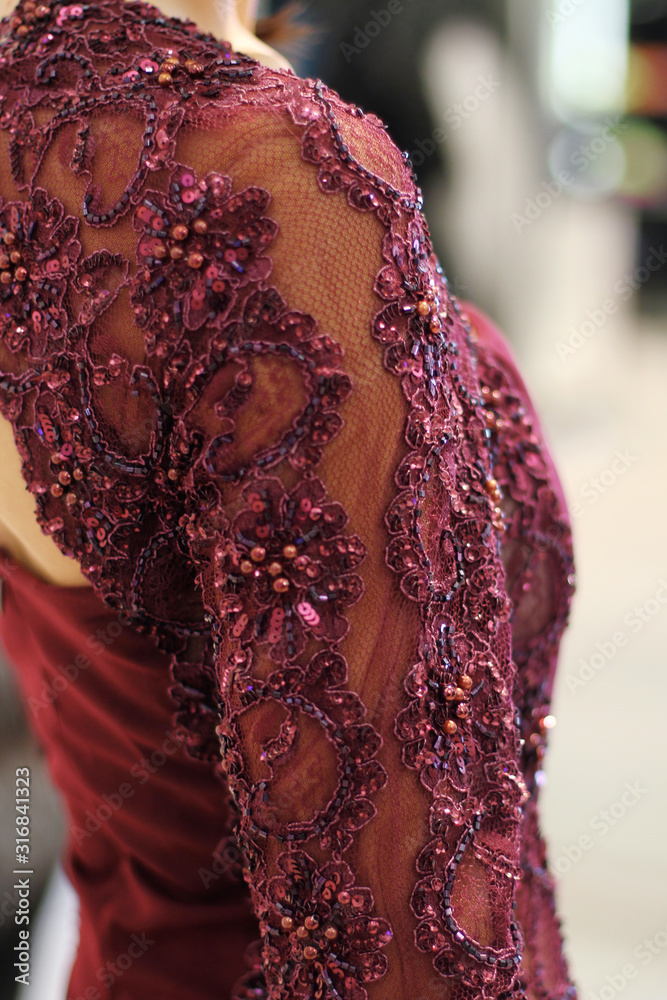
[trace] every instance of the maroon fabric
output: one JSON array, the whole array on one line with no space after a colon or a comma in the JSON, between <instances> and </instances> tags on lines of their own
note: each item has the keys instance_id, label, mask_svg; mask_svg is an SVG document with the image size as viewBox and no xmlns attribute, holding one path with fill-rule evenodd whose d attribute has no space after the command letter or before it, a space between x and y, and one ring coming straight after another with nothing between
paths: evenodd
<instances>
[{"instance_id":1,"label":"maroon fabric","mask_svg":"<svg viewBox=\"0 0 667 1000\"><path fill-rule=\"evenodd\" d=\"M77 720L46 738L62 784L80 776L81 756L96 750L101 761L68 796L82 813L116 788L135 748L159 748L170 725L166 689L174 700L174 724L200 770L176 754L84 845L109 878L85 912L76 988L95 982L100 964L123 952L127 933L144 933L145 906L130 904L152 886L168 928L108 991L113 1000L230 995L236 1000L488 1000L573 998L537 816L538 773L545 749L554 672L574 586L571 535L564 498L528 393L504 340L488 320L453 297L434 253L413 170L376 117L344 102L321 82L269 69L140 0L67 4L21 0L0 36L0 406L12 427L39 524L81 567L97 595L132 631L126 664L91 665L55 702L48 718ZM239 971L240 941L228 933L229 913L215 915L222 880L200 891L188 851L208 857L218 840L229 878L245 881L258 929L236 981L210 981L211 955L235 957L219 976ZM145 663L136 635L165 653L149 691L135 680ZM85 900L100 882L95 870L72 871ZM12 629L20 673L34 669L17 647L18 615ZM192 934L197 901L207 930ZM25 610L32 634L44 627Z\"/></svg>"},{"instance_id":2,"label":"maroon fabric","mask_svg":"<svg viewBox=\"0 0 667 1000\"><path fill-rule=\"evenodd\" d=\"M167 693L168 659L149 639L123 624L90 587L61 587L40 580L0 549L3 612L0 616L0 641L18 676L29 722L46 754L50 771L66 810L67 838L63 860L66 871L80 897L81 925L80 943L68 995L72 1000L114 997L215 1000L231 995L232 984L244 969L243 952L259 932L246 885L230 878L227 870L235 858L213 856L228 817L223 788L209 766L188 756L173 722L173 706Z\"/></svg>"}]
</instances>

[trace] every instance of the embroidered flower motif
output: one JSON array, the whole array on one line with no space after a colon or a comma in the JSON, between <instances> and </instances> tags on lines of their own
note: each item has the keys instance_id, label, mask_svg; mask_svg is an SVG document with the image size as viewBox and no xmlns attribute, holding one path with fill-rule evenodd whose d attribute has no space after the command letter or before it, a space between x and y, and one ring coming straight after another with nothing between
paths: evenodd
<instances>
[{"instance_id":1,"label":"embroidered flower motif","mask_svg":"<svg viewBox=\"0 0 667 1000\"><path fill-rule=\"evenodd\" d=\"M133 286L132 298L138 321L148 334L148 349L155 349L159 337L163 349L165 338L177 343L185 330L196 331L206 322L218 328L224 323L240 289L264 281L272 270L272 261L264 253L275 237L278 225L264 216L271 195L257 187L249 187L234 195L230 177L211 172L199 182L193 169L179 164L172 174L168 193L147 190L134 218L134 228L141 234L137 249L138 274Z\"/></svg>"},{"instance_id":2,"label":"embroidered flower motif","mask_svg":"<svg viewBox=\"0 0 667 1000\"><path fill-rule=\"evenodd\" d=\"M64 217L63 204L57 199L49 200L47 191L37 187L32 198L24 202L0 203L0 337L5 338L10 350L17 350L26 342L31 360L43 360L66 335L68 323L67 314L62 304L69 276L81 253L81 245L75 237L78 229L78 219L72 216Z\"/></svg>"},{"instance_id":3,"label":"embroidered flower motif","mask_svg":"<svg viewBox=\"0 0 667 1000\"><path fill-rule=\"evenodd\" d=\"M340 503L328 502L324 486L318 478L303 479L289 494L279 479L268 477L248 484L242 493L247 507L235 517L230 534L234 542L226 552L219 552L216 586L249 598L231 631L235 638L253 634L257 642L271 644L270 657L276 661L295 658L305 647L308 633L323 641L338 642L346 635L349 625L341 610L357 603L363 591L362 578L353 571L365 558L365 548L358 536L340 534L348 519ZM260 611L256 616L247 614L253 604Z\"/></svg>"},{"instance_id":4,"label":"embroidered flower motif","mask_svg":"<svg viewBox=\"0 0 667 1000\"><path fill-rule=\"evenodd\" d=\"M267 886L267 897L271 905L264 921L266 959L278 982L289 997L320 998L335 996L345 1000L365 1000L367 993L362 984L380 978L387 969L387 958L378 952L390 942L392 933L386 920L372 916L374 900L370 889L354 885L354 875L344 861L329 862L319 870L312 858L302 850L280 855L277 862L284 874L271 877Z\"/></svg>"},{"instance_id":5,"label":"embroidered flower motif","mask_svg":"<svg viewBox=\"0 0 667 1000\"><path fill-rule=\"evenodd\" d=\"M518 1000L534 994L574 998L563 963L552 892L531 811L557 643L566 620L572 573L566 511L558 498L524 387L494 349L473 350L479 340L441 276L410 172L373 117L350 108L320 82L273 72L143 3L19 0L0 48L0 128L7 133L7 179L28 203L0 207L0 362L0 406L18 430L26 477L39 499L42 527L80 561L106 603L170 654L171 692L192 753L220 763L236 815L240 867L262 927L259 948L249 950L251 972L230 991L237 1000L364 1000L366 982L383 975L389 926L371 915L372 897L341 859L370 847L356 832L376 816L373 796L389 779L377 755L392 724L408 775L433 802L399 847L413 869L401 936L388 960L410 970L413 946L430 954L442 990L458 1000ZM233 114L288 121L314 200L331 192L341 213L341 240L353 224L349 211L371 212L384 233L378 259L353 259L379 312L374 317L342 311L349 295L310 316L294 307L309 300L309 288L298 289L298 254L285 225L279 253L291 266L286 299L270 281L277 224L267 218L270 194L257 187L233 193L230 178L173 163L182 140L207 146L206 127L187 110L214 102L218 122ZM346 633L345 609L361 595L362 541L344 532L348 517L311 475L349 412L351 443L359 408L341 406L352 391L348 329L370 335L355 391L359 404L374 408L375 390L402 393L406 423L388 425L388 447L398 446L394 499L387 495L385 562L396 578L396 627L412 629L399 662L380 662L382 693L368 717L336 644ZM81 194L88 258L81 260L74 221L34 185L65 182ZM96 126L117 109L119 123L133 119L121 165L101 155ZM480 914L466 905L471 884L488 900L494 940L477 941ZM309 816L289 806L294 788L307 801L294 762L302 764L317 791ZM134 214L137 271L129 278L125 229L115 223ZM258 646L278 663L272 673L252 669ZM303 748L328 745L320 773ZM270 408L276 425L260 425L255 439L252 418ZM286 187L281 192L281 213L301 210ZM514 921L512 894L523 885L528 896ZM249 741L244 726L260 722L266 714L266 732ZM138 330L128 327L125 296L129 290ZM405 702L396 676L411 663ZM296 850L318 838L317 861ZM271 841L293 848L277 864ZM400 790L391 781L379 808ZM351 453L346 478L360 477ZM319 312L341 319L323 328ZM268 380L276 396L261 399ZM526 932L526 964L518 962ZM370 169L386 165L387 180Z\"/></svg>"}]
</instances>

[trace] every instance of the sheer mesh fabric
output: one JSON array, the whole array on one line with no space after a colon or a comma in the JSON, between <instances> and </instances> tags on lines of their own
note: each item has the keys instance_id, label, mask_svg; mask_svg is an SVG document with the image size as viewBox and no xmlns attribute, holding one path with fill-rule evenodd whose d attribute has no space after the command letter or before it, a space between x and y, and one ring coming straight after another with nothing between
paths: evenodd
<instances>
[{"instance_id":1,"label":"sheer mesh fabric","mask_svg":"<svg viewBox=\"0 0 667 1000\"><path fill-rule=\"evenodd\" d=\"M260 931L234 999L340 997L346 1000L573 998L536 813L537 785L558 648L572 593L571 543L563 498L524 385L500 335L471 307L469 317L450 293L433 252L413 174L377 119L345 103L320 83L267 69L146 4L101 0L88 6L22 3L5 23L0 56L1 260L0 403L14 426L28 488L37 495L40 525L76 560L105 601L170 654L175 715L194 754L210 761L228 790L237 821L220 839L237 843Z\"/></svg>"}]
</instances>

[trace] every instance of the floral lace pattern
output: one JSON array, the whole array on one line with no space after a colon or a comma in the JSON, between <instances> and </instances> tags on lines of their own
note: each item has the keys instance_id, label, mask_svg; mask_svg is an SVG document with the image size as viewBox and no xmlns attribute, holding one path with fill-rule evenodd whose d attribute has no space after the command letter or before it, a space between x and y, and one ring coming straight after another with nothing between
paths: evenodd
<instances>
[{"instance_id":1,"label":"floral lace pattern","mask_svg":"<svg viewBox=\"0 0 667 1000\"><path fill-rule=\"evenodd\" d=\"M63 218L62 205L56 200L49 201L47 191L37 188L30 203L9 203L0 210L0 238L4 246L0 259L0 295L2 299L2 333L7 336L9 348L18 352L25 344L30 360L42 361L61 345L67 331L68 317L62 305L68 278L81 254L81 247L75 237L79 221L72 217Z\"/></svg>"},{"instance_id":2,"label":"floral lace pattern","mask_svg":"<svg viewBox=\"0 0 667 1000\"><path fill-rule=\"evenodd\" d=\"M449 289L434 254L410 165L397 156L377 119L345 104L320 82L272 71L144 2L109 0L70 5L20 0L0 40L0 129L7 137L14 194L0 205L0 407L13 426L28 488L37 496L39 524L81 567L105 601L170 654L176 717L193 755L217 763L237 814L233 833L261 931L234 999L380 996L397 937L370 890L343 856L377 815L378 793L392 784L379 758L389 735L429 798L428 836L411 877L412 948L429 955L444 996L457 1000L573 999L535 812L536 775L544 750L558 643L567 619L573 585L571 543L564 507L533 424L526 392L500 354L486 349ZM272 258L280 236L269 189L186 161L178 145L208 109L282 115L319 190L318 197L341 198L347 212L372 217L382 234L369 333L406 406L403 452L389 505L378 513L385 533L385 559L405 603L416 608L420 624L392 732L382 737L350 683L350 665L341 648L366 589L367 544L318 467L343 433L345 406L355 395L342 344L280 289ZM315 732L328 753L330 786L305 793L297 819L274 791ZM288 415L264 437L247 433L247 402L257 398L258 360L290 374ZM94 123L113 107L140 123L141 140L103 186L98 181L104 138ZM42 180L52 149L81 196L75 216L57 180ZM277 728L249 749L248 726L262 711L273 713ZM357 151L368 133L392 169L374 171ZM464 900L471 881L486 898L486 921L474 919ZM113 324L127 336L108 349ZM65 157L61 134L73 136L71 156Z\"/></svg>"}]
</instances>

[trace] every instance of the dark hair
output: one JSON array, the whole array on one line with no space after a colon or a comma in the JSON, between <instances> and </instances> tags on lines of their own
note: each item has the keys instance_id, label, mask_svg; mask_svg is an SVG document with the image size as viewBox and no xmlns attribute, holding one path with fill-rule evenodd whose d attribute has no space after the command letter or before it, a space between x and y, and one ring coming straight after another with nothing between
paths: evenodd
<instances>
[{"instance_id":1,"label":"dark hair","mask_svg":"<svg viewBox=\"0 0 667 1000\"><path fill-rule=\"evenodd\" d=\"M258 19L256 31L257 36L266 43L277 48L293 51L301 46L305 40L310 39L317 33L315 27L298 19L305 9L301 0L290 0L273 15Z\"/></svg>"}]
</instances>

